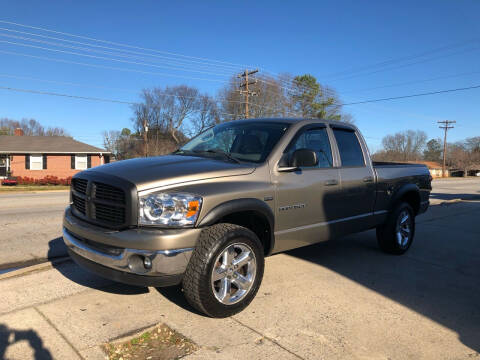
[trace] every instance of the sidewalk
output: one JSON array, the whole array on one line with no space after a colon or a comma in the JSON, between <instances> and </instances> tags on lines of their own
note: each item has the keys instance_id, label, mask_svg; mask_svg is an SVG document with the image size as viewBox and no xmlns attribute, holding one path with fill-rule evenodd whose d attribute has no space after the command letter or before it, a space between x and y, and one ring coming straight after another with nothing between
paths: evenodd
<instances>
[{"instance_id":1,"label":"sidewalk","mask_svg":"<svg viewBox=\"0 0 480 360\"><path fill-rule=\"evenodd\" d=\"M373 231L267 258L265 277L257 297L245 311L229 319L211 319L195 313L186 303L179 289L144 289L113 283L85 272L69 261L49 269L11 278L0 277L0 358L17 359L33 359L35 352L41 359L104 359L105 355L100 347L104 343L162 322L189 338L202 348L188 359L409 359L427 359L480 358L480 251L478 247L480 203L468 202L436 207L418 219L417 238L407 256L388 256L378 251Z\"/></svg>"}]
</instances>

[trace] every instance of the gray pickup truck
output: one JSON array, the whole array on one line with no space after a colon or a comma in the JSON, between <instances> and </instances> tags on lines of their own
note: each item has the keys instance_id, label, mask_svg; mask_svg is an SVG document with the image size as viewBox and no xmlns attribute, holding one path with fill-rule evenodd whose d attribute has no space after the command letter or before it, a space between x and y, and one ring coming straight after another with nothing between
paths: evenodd
<instances>
[{"instance_id":1,"label":"gray pickup truck","mask_svg":"<svg viewBox=\"0 0 480 360\"><path fill-rule=\"evenodd\" d=\"M83 171L72 178L70 206L66 209L63 224L63 238L71 257L81 266L109 279L134 285L159 287L181 284L188 302L198 310L212 317L227 317L244 309L256 295L263 277L265 256L336 238L348 234L376 228L379 247L389 254L404 254L412 244L415 228L415 217L428 209L431 179L428 169L420 164L372 163L365 141L356 127L345 123L307 119L251 119L223 123L207 130L170 155L119 161Z\"/></svg>"}]
</instances>

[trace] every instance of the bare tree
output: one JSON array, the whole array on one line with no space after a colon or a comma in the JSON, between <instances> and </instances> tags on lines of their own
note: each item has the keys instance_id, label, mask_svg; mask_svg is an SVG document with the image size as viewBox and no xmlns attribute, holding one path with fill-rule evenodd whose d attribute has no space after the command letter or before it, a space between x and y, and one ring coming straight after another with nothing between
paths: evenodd
<instances>
[{"instance_id":1,"label":"bare tree","mask_svg":"<svg viewBox=\"0 0 480 360\"><path fill-rule=\"evenodd\" d=\"M162 88L145 89L141 94L142 102L133 106L134 116L132 120L138 134L144 134L144 125L148 125L148 155L156 155L168 153L176 149L190 137L194 136L208 127L221 121L215 101L208 94L201 94L197 88L182 85Z\"/></svg>"},{"instance_id":2,"label":"bare tree","mask_svg":"<svg viewBox=\"0 0 480 360\"><path fill-rule=\"evenodd\" d=\"M393 135L387 135L382 140L383 149L378 153L376 155L375 159L380 159L394 161L409 161L421 159L423 150L425 146L427 137L426 132L419 130L416 131L412 130L408 130L403 132L399 132Z\"/></svg>"},{"instance_id":3,"label":"bare tree","mask_svg":"<svg viewBox=\"0 0 480 360\"><path fill-rule=\"evenodd\" d=\"M46 128L34 119L25 119L19 120L21 121L6 118L0 119L0 134L5 135L13 135L16 128L20 128L26 136L70 136L66 130L60 127L48 127Z\"/></svg>"},{"instance_id":4,"label":"bare tree","mask_svg":"<svg viewBox=\"0 0 480 360\"><path fill-rule=\"evenodd\" d=\"M475 138L469 138L464 141L453 144L448 145L447 155L449 166L452 168L457 169L462 171L464 176L467 176L469 170L477 170L480 166L480 152L476 146Z\"/></svg>"}]
</instances>

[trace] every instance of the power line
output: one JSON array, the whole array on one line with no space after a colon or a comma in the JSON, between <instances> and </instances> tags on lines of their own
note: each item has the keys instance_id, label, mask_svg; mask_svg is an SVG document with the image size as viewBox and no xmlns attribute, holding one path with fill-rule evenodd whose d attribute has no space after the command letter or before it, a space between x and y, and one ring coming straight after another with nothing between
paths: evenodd
<instances>
[{"instance_id":1,"label":"power line","mask_svg":"<svg viewBox=\"0 0 480 360\"><path fill-rule=\"evenodd\" d=\"M51 92L34 90L28 89L14 88L10 87L0 86L0 89L18 92L38 94L43 95L47 95L60 97L64 97L78 99L94 101L106 102L124 104L135 105L135 103L127 101L111 99L86 96L81 96L59 93Z\"/></svg>"},{"instance_id":2,"label":"power line","mask_svg":"<svg viewBox=\"0 0 480 360\"><path fill-rule=\"evenodd\" d=\"M147 58L136 55L128 55L115 52L92 49L85 47L68 45L56 42L46 41L27 37L11 35L0 33L0 36L37 43L50 45L52 46L78 50L90 53L96 53L114 56L128 59L143 60ZM173 62L173 66L171 61L164 61L165 65L162 67L177 70L192 71L192 64L186 64ZM211 66L205 67L207 65L193 65L193 68L198 68L202 70L210 70ZM225 75L231 75L231 72L229 73L222 72L222 73L217 72L216 74ZM163 63L158 61L157 58L152 60L163 64ZM16 45L21 45L26 46L25 44L19 43L20 44L14 43ZM160 66L157 64L152 64L152 66ZM148 59L147 61L151 61L152 59ZM233 69L228 69L233 72Z\"/></svg>"},{"instance_id":3,"label":"power line","mask_svg":"<svg viewBox=\"0 0 480 360\"><path fill-rule=\"evenodd\" d=\"M89 88L111 90L129 92L133 93L137 91L129 89L113 87L90 85L72 82L67 82L52 80L43 79L32 77L11 75L9 74L1 74L0 72L0 77L10 78L14 79L36 81L55 84L64 85L68 85ZM244 101L229 100L226 98L220 97L211 100L218 103L220 102L233 103L244 104ZM164 92L156 92L159 94L166 96L178 98L182 98L197 99L198 97L181 96L173 94L169 94ZM258 104L251 104L249 105L265 109L266 110L270 110L276 112L282 109L276 109ZM294 114L290 112L286 113Z\"/></svg>"},{"instance_id":4,"label":"power line","mask_svg":"<svg viewBox=\"0 0 480 360\"><path fill-rule=\"evenodd\" d=\"M366 65L351 69L342 71L325 76L328 77L335 77L341 75L350 74L367 70L371 68L388 66L393 64L418 58L430 55L435 53L444 51L463 46L480 40L479 38L469 40L454 44L428 50L417 54L405 56L397 58L382 61L374 64Z\"/></svg>"},{"instance_id":5,"label":"power line","mask_svg":"<svg viewBox=\"0 0 480 360\"><path fill-rule=\"evenodd\" d=\"M66 60L28 54L20 53L9 51L0 50L0 53L12 55L28 57L33 58L50 61L66 63L85 66L113 70L131 72L151 75L155 75L159 76L180 78L184 79L204 81L217 82L224 83L224 81L218 79L204 78L192 77L180 75L165 73L154 72L135 69L116 67L112 66L86 63L75 61Z\"/></svg>"},{"instance_id":6,"label":"power line","mask_svg":"<svg viewBox=\"0 0 480 360\"><path fill-rule=\"evenodd\" d=\"M103 102L115 103L131 105L136 105L137 103L132 102L128 101L104 98L93 97L89 96L82 96L53 92L28 89L8 87L4 86L0 86L0 89L10 91L27 93L43 95L62 97L77 99L83 100ZM210 111L194 110L190 111L192 112L199 113L205 113ZM235 114L219 112L220 115L227 115L234 116Z\"/></svg>"},{"instance_id":7,"label":"power line","mask_svg":"<svg viewBox=\"0 0 480 360\"><path fill-rule=\"evenodd\" d=\"M96 48L100 48L120 52L137 55L141 57L152 57L160 59L164 59L168 61L173 61L184 65L199 64L193 66L199 66L210 67L215 66L216 68L221 67L231 70L237 69L239 66L229 65L225 65L202 61L184 60L180 60L176 58L154 54L123 49L82 42L39 34L38 34L10 29L0 27L0 30L38 37L66 42L70 43L83 45ZM38 39L35 41L39 41Z\"/></svg>"},{"instance_id":8,"label":"power line","mask_svg":"<svg viewBox=\"0 0 480 360\"><path fill-rule=\"evenodd\" d=\"M222 74L211 72L199 70L186 70L182 68L159 65L141 62L125 60L117 59L110 57L101 56L97 55L84 54L76 52L64 50L48 48L46 47L16 42L14 41L0 40L0 43L6 43L19 46L28 47L55 52L63 53L71 55L87 57L96 59L112 61L130 64L145 66L181 71L190 72L195 72L204 74L213 75L227 76L229 74Z\"/></svg>"},{"instance_id":9,"label":"power line","mask_svg":"<svg viewBox=\"0 0 480 360\"><path fill-rule=\"evenodd\" d=\"M474 86L467 87L461 88L451 89L429 92L421 93L409 95L407 95L392 97L376 99L367 100L355 102L339 104L345 106L350 105L354 105L368 103L386 101L399 99L416 97L430 95L445 93L460 91L463 91L473 89L480 88L480 85L476 85Z\"/></svg>"},{"instance_id":10,"label":"power line","mask_svg":"<svg viewBox=\"0 0 480 360\"><path fill-rule=\"evenodd\" d=\"M0 23L8 24L31 29L44 31L61 35L73 37L107 44L125 47L135 49L147 51L151 51L157 53L170 55L179 57L212 62L237 66L244 67L248 65L242 64L234 63L212 59L190 56L185 55L177 53L162 51L154 49L131 45L123 43L116 42L99 39L70 33L57 31L41 27L37 27L24 24L0 20Z\"/></svg>"},{"instance_id":11,"label":"power line","mask_svg":"<svg viewBox=\"0 0 480 360\"><path fill-rule=\"evenodd\" d=\"M223 66L231 68L239 66L253 68L250 66L233 63L212 59L202 58L167 52L125 44L104 40L57 31L33 26L0 20L0 23L2 23L19 26L44 31L79 38L120 46L165 54L169 54L173 56L177 56L185 58L201 60L205 62L205 66ZM145 56L157 56L159 55L141 53L128 50L109 47L102 46L97 44L91 44L65 39L38 34L30 33L12 29L0 28L2 30L14 32L52 39L94 47L99 47L117 51L139 54ZM281 87L288 91L292 91L291 88ZM278 82L289 83L280 79L279 77ZM277 73L267 71L272 74L276 74ZM188 62L193 60L184 60ZM226 65L217 65L219 64L228 64ZM263 82L267 83L266 81L262 80Z\"/></svg>"},{"instance_id":12,"label":"power line","mask_svg":"<svg viewBox=\"0 0 480 360\"><path fill-rule=\"evenodd\" d=\"M439 77L431 78L427 79L417 80L407 82L392 84L385 85L369 88L359 89L352 91L344 91L341 93L349 93L362 92L380 89L392 87L402 86L407 85L426 82L444 79L453 78L470 75L480 74L480 72L476 71L477 72L470 72L452 75L443 76Z\"/></svg>"},{"instance_id":13,"label":"power line","mask_svg":"<svg viewBox=\"0 0 480 360\"><path fill-rule=\"evenodd\" d=\"M335 80L344 80L363 76L370 75L386 71L390 71L399 69L427 62L434 60L461 54L468 52L475 51L479 50L480 48L472 48L474 49L470 49L441 56L437 57L430 58L414 62L401 65L394 67L381 69L374 71L366 73L362 73L349 76L345 77L336 78Z\"/></svg>"},{"instance_id":14,"label":"power line","mask_svg":"<svg viewBox=\"0 0 480 360\"><path fill-rule=\"evenodd\" d=\"M102 46L96 44L92 44L38 34L30 33L12 29L0 28L1 30L25 34L67 42L80 44L92 47L99 47L117 51L138 54L145 56L153 56L158 57L158 55L142 53L128 50ZM29 28L51 32L64 35L96 41L104 43L115 44L121 46L137 48L149 51L164 53L166 52L118 43L66 33L15 23L0 20L0 23L12 24ZM10 35L0 34L2 36L18 38L30 41L45 43L63 47L78 49L89 52L99 52L98 50L88 49L62 44L47 42L36 39L17 37ZM190 71L223 76L227 76L230 74L221 73L217 73L195 70L187 70L179 68L175 68L164 66L160 66L152 64L129 62L138 65L163 67L169 69L183 71ZM211 62L200 66L214 66L219 67L218 63L232 64L227 66L229 67L237 66L237 64L224 62L218 60L208 59L204 59L202 60ZM95 57L96 56L68 52L61 50L38 47L38 48L51 51L62 52L79 56ZM276 84L259 78L259 81L272 85L288 84L288 82L279 78ZM280 85L280 88L284 89L287 91L291 92L296 91L290 87ZM10 42L14 45L17 45L29 47L35 47L34 45ZM122 60L100 57L96 57L105 60L110 60L114 61L127 62ZM128 57L128 55L119 54L115 54L115 56ZM190 58L203 59L199 58L186 56L185 57ZM324 92L328 93L330 91L326 88ZM181 56L180 54L168 53L171 54ZM107 52L100 52L103 53L112 54ZM185 65L185 63L181 64L180 66ZM189 62L193 60L185 60ZM220 65L224 67L228 65ZM268 72L274 74L276 73Z\"/></svg>"}]
</instances>

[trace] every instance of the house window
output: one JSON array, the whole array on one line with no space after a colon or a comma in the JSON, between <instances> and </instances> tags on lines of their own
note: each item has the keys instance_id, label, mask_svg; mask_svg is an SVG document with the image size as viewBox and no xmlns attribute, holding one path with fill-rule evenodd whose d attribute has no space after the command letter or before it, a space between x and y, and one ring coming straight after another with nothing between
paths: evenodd
<instances>
[{"instance_id":1,"label":"house window","mask_svg":"<svg viewBox=\"0 0 480 360\"><path fill-rule=\"evenodd\" d=\"M43 170L43 156L41 155L30 155L30 170Z\"/></svg>"},{"instance_id":2,"label":"house window","mask_svg":"<svg viewBox=\"0 0 480 360\"><path fill-rule=\"evenodd\" d=\"M75 169L82 170L88 169L87 168L87 155L76 155L75 158Z\"/></svg>"}]
</instances>

